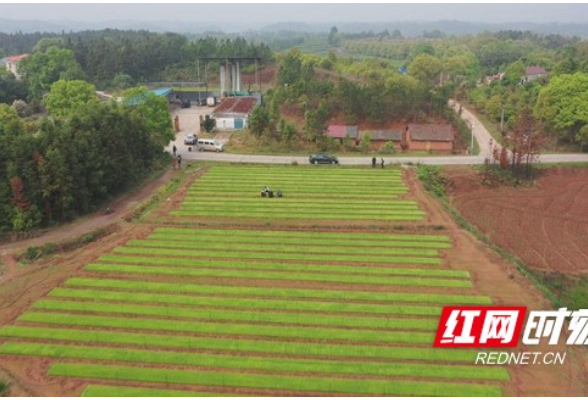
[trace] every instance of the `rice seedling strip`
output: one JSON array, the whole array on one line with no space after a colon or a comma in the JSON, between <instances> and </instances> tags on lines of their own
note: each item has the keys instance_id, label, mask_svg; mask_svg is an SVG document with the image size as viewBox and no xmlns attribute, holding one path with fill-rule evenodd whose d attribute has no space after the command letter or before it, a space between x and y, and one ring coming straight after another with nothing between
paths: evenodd
<instances>
[{"instance_id":1,"label":"rice seedling strip","mask_svg":"<svg viewBox=\"0 0 588 400\"><path fill-rule=\"evenodd\" d=\"M375 221L421 221L423 216L411 215L405 216L399 215L377 216L334 214L298 214L294 215L289 213L265 213L261 212L257 213L222 211L215 211L200 210L198 211L171 211L169 215L184 217L206 217L237 218L262 218L266 219L270 218L281 219L310 219L333 220L352 220Z\"/></svg>"},{"instance_id":2,"label":"rice seedling strip","mask_svg":"<svg viewBox=\"0 0 588 400\"><path fill-rule=\"evenodd\" d=\"M0 337L36 339L90 343L100 343L133 345L144 347L181 348L194 349L221 350L229 352L245 352L249 353L293 355L315 357L328 357L390 359L399 359L444 362L464 362L470 367L477 357L477 351L458 349L437 349L429 347L392 347L372 345L315 343L302 343L289 340L282 341L278 339L269 341L265 340L229 339L206 337L111 331L70 329L47 327L5 326L0 329Z\"/></svg>"},{"instance_id":3,"label":"rice seedling strip","mask_svg":"<svg viewBox=\"0 0 588 400\"><path fill-rule=\"evenodd\" d=\"M272 358L253 356L222 355L208 354L203 355L190 353L115 348L79 346L23 342L7 342L0 347L0 353L4 354L61 358L69 358L128 362L135 363L152 363L203 367L269 371L326 373L336 375L355 375L398 376L427 378L503 380L508 380L509 376L504 368L470 367L451 365L446 365L441 368L437 365L431 364L413 364L368 362L354 363L325 360L315 360L311 362L305 360Z\"/></svg>"},{"instance_id":4,"label":"rice seedling strip","mask_svg":"<svg viewBox=\"0 0 588 400\"><path fill-rule=\"evenodd\" d=\"M382 303L388 302L429 303L445 305L467 305L471 304L484 305L492 304L490 298L483 296L425 293L379 292L369 292L353 291L264 287L230 286L218 286L205 284L157 282L150 281L96 278L73 277L67 280L64 286L71 287L87 287L145 291L175 294L182 293L190 293L200 295L208 294L241 297L251 296L261 298L288 298L290 303L297 300L318 299L333 302L344 302L348 304L350 300L355 301L374 301ZM436 312L441 310L436 307ZM63 289L57 288L53 291Z\"/></svg>"},{"instance_id":5,"label":"rice seedling strip","mask_svg":"<svg viewBox=\"0 0 588 400\"><path fill-rule=\"evenodd\" d=\"M165 389L145 387L116 386L108 385L103 385L89 384L82 393L80 397L227 397L229 394L225 393L219 393L219 394L199 392L179 390ZM230 393L230 398L231 397L248 397L242 394Z\"/></svg>"},{"instance_id":6,"label":"rice seedling strip","mask_svg":"<svg viewBox=\"0 0 588 400\"><path fill-rule=\"evenodd\" d=\"M160 306L143 305L118 302L114 308L112 303L46 299L42 299L33 304L33 309L106 313L111 314L126 314L175 318L189 318L213 321L235 321L258 322L281 324L351 327L361 329L383 328L401 330L412 330L435 331L437 327L437 321L432 319L398 318L372 318L364 316L337 316L321 314L309 314L286 312L270 312L239 310L229 310Z\"/></svg>"},{"instance_id":7,"label":"rice seedling strip","mask_svg":"<svg viewBox=\"0 0 588 400\"><path fill-rule=\"evenodd\" d=\"M440 316L442 307L430 306L422 306L407 304L362 304L328 301L288 300L276 299L236 298L226 298L211 296L197 296L140 292L125 292L58 288L57 288L50 292L49 297L62 297L84 299L118 301L129 303L145 303L178 304L211 307L221 307L243 309L309 311L316 312L343 313L356 313L375 316L373 314L398 315Z\"/></svg>"},{"instance_id":8,"label":"rice seedling strip","mask_svg":"<svg viewBox=\"0 0 588 400\"><path fill-rule=\"evenodd\" d=\"M204 385L214 387L237 387L260 388L279 390L308 391L330 393L341 393L395 395L428 396L500 396L501 392L499 387L490 385L431 382L392 381L378 380L364 380L344 378L306 377L272 375L270 380L267 375L257 374L246 374L222 372L211 372L132 367L128 366L113 366L70 363L57 363L49 368L49 375L56 376L67 376L116 380L127 380L147 382L158 382L197 385Z\"/></svg>"},{"instance_id":9,"label":"rice seedling strip","mask_svg":"<svg viewBox=\"0 0 588 400\"><path fill-rule=\"evenodd\" d=\"M332 254L325 255L321 254L306 254L302 253L292 254L285 254L278 252L256 252L234 251L227 249L212 252L206 249L173 249L151 248L139 248L138 247L118 247L113 250L114 253L118 253L142 255L153 255L218 258L221 255L226 258L259 259L284 260L325 261L350 261L370 263L399 264L432 264L436 265L440 264L440 259L431 257L401 256L348 255Z\"/></svg>"}]
</instances>

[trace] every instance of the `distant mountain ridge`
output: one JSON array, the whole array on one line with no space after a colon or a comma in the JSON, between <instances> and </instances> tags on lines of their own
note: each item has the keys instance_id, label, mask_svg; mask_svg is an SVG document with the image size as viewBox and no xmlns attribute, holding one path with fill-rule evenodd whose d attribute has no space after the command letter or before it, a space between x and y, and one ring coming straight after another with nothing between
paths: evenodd
<instances>
[{"instance_id":1,"label":"distant mountain ridge","mask_svg":"<svg viewBox=\"0 0 588 400\"><path fill-rule=\"evenodd\" d=\"M216 22L208 21L204 22L172 21L167 20L157 21L117 20L96 22L70 21L15 20L7 18L0 18L0 33L27 33L44 32L55 33L88 30L98 30L107 28L118 29L147 30L155 32L174 32L179 33L202 34L208 32L243 33L258 32L262 33L286 31L290 32L325 33L329 31L332 26L336 26L341 33L356 33L371 31L376 33L386 30L391 31L398 28L404 36L420 36L426 31L438 30L447 35L477 34L486 31L494 32L502 30L513 30L530 31L543 34L551 34L574 35L582 37L588 37L588 24L566 23L534 23L530 22L512 23L491 23L460 21L456 20L451 21L445 20L431 22L425 21L406 21L374 22L370 23L362 22L351 22L307 23L294 21L286 22L280 22L264 25L254 25L245 21L233 22Z\"/></svg>"}]
</instances>

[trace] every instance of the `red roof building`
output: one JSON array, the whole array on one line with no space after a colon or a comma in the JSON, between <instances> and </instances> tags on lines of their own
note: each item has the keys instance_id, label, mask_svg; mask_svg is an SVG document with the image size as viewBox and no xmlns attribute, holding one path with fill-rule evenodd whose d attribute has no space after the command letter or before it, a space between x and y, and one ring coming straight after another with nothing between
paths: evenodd
<instances>
[{"instance_id":1,"label":"red roof building","mask_svg":"<svg viewBox=\"0 0 588 400\"><path fill-rule=\"evenodd\" d=\"M216 127L220 130L237 130L246 128L249 116L260 100L255 97L231 97L223 100L219 106L212 112L212 118L216 119Z\"/></svg>"},{"instance_id":2,"label":"red roof building","mask_svg":"<svg viewBox=\"0 0 588 400\"><path fill-rule=\"evenodd\" d=\"M17 55L9 56L4 59L6 66L7 69L14 74L17 79L20 79L20 76L18 72L18 66L21 60L29 56L29 54L19 54L21 55Z\"/></svg>"}]
</instances>

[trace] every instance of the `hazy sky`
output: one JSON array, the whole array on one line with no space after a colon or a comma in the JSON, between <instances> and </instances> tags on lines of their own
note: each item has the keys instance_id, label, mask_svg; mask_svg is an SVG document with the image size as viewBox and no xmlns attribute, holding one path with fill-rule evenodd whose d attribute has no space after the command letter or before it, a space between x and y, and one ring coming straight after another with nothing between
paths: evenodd
<instances>
[{"instance_id":1,"label":"hazy sky","mask_svg":"<svg viewBox=\"0 0 588 400\"><path fill-rule=\"evenodd\" d=\"M337 4L244 4L121 4L14 4L0 3L0 18L16 19L96 21L131 20L144 21L167 20L224 22L253 23L267 24L276 22L360 22L419 21L456 20L462 21L499 23L504 22L569 22L588 23L588 4L472 4L355 4L351 3Z\"/></svg>"}]
</instances>

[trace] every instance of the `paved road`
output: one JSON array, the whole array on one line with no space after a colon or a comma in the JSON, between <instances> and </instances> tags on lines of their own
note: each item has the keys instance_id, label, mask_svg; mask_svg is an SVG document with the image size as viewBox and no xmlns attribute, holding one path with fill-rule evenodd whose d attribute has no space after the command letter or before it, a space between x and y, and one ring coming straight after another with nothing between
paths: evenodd
<instances>
[{"instance_id":1,"label":"paved road","mask_svg":"<svg viewBox=\"0 0 588 400\"><path fill-rule=\"evenodd\" d=\"M438 156L420 157L388 156L384 157L386 164L396 164L417 163L437 165L466 165L483 164L486 158L490 158L491 152L490 139L493 138L476 116L462 107L461 118L471 126L475 137L480 147L480 154L476 156ZM182 156L184 160L198 160L245 163L291 164L293 162L300 164L308 164L308 157L286 156L245 155L235 154L200 152L188 152L183 149ZM550 154L540 156L540 162L549 163L588 162L588 154ZM340 157L339 160L341 165L371 165L371 155L362 157ZM458 112L460 104L450 99L449 105ZM500 149L500 145L493 140L492 145ZM381 156L377 156L378 162Z\"/></svg>"}]
</instances>

